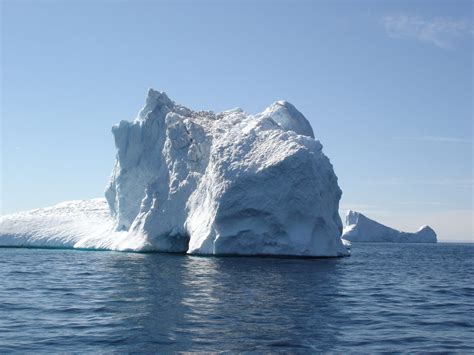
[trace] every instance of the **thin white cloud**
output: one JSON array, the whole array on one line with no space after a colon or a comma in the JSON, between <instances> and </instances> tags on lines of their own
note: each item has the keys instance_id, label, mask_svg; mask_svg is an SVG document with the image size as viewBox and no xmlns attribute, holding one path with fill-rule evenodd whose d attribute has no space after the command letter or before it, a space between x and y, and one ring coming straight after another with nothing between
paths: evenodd
<instances>
[{"instance_id":1,"label":"thin white cloud","mask_svg":"<svg viewBox=\"0 0 474 355\"><path fill-rule=\"evenodd\" d=\"M439 18L426 19L418 16L400 15L402 16L387 16L382 19L383 25L388 36L392 38L417 40L435 45L440 48L447 49L452 47L454 41L460 38L473 35L473 28L470 21L439 17Z\"/></svg>"},{"instance_id":2,"label":"thin white cloud","mask_svg":"<svg viewBox=\"0 0 474 355\"><path fill-rule=\"evenodd\" d=\"M389 214L389 210L382 208L380 208L380 206L368 204L354 203L341 203L340 206L340 211L344 217L347 212L347 211L351 210L371 215L378 215L376 216L382 215Z\"/></svg>"},{"instance_id":3,"label":"thin white cloud","mask_svg":"<svg viewBox=\"0 0 474 355\"><path fill-rule=\"evenodd\" d=\"M372 185L383 185L387 186L408 185L414 185L437 186L445 186L471 188L474 186L474 177L447 178L419 179L396 177L393 177L382 180L383 179L375 180L367 180L366 183Z\"/></svg>"},{"instance_id":4,"label":"thin white cloud","mask_svg":"<svg viewBox=\"0 0 474 355\"><path fill-rule=\"evenodd\" d=\"M394 138L395 140L408 141L428 142L435 143L463 143L472 144L474 140L470 139L466 139L454 137L438 136L421 136L417 137L398 137Z\"/></svg>"},{"instance_id":5,"label":"thin white cloud","mask_svg":"<svg viewBox=\"0 0 474 355\"><path fill-rule=\"evenodd\" d=\"M441 202L433 201L435 202L419 201L406 201L404 202L398 202L394 203L394 205L403 206L444 206L445 204Z\"/></svg>"}]
</instances>

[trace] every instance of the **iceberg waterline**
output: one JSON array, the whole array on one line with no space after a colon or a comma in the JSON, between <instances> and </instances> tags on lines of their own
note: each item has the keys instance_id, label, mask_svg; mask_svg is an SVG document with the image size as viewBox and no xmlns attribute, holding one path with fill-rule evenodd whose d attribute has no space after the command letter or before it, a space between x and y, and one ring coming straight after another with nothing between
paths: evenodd
<instances>
[{"instance_id":1,"label":"iceberg waterline","mask_svg":"<svg viewBox=\"0 0 474 355\"><path fill-rule=\"evenodd\" d=\"M341 256L349 254L340 237L343 227L338 211L341 192L332 165L322 151L322 145L314 137L314 133L308 121L294 106L285 101L278 101L259 114L250 115L239 109L215 113L208 111L193 111L170 100L165 93L150 90L144 107L133 122L122 121L112 129L117 150L116 163L104 199L66 202L52 207L19 213L0 217L0 246L40 246L142 251L185 252L192 254L284 255L309 256Z\"/></svg>"},{"instance_id":2,"label":"iceberg waterline","mask_svg":"<svg viewBox=\"0 0 474 355\"><path fill-rule=\"evenodd\" d=\"M348 211L346 217L346 227L344 228L342 238L352 242L382 242L405 243L437 243L437 236L434 230L428 226L422 226L417 232L413 233L403 232L386 226L373 220L358 212L352 211Z\"/></svg>"}]
</instances>

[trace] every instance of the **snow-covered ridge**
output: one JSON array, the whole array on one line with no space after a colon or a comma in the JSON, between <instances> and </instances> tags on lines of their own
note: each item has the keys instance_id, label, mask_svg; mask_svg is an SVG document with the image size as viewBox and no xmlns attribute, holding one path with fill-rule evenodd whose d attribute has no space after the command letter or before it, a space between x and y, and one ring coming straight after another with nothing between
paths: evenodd
<instances>
[{"instance_id":1,"label":"snow-covered ridge","mask_svg":"<svg viewBox=\"0 0 474 355\"><path fill-rule=\"evenodd\" d=\"M343 232L342 238L354 242L384 242L407 243L437 243L437 238L436 234L432 228L428 226L423 226L415 233L402 232L379 223L358 212L352 211L348 211L346 218L346 226Z\"/></svg>"},{"instance_id":2,"label":"snow-covered ridge","mask_svg":"<svg viewBox=\"0 0 474 355\"><path fill-rule=\"evenodd\" d=\"M110 215L107 203L103 197L91 200L81 200L64 202L54 206L16 213L0 217L0 246L18 246L64 248L105 249L127 249L127 245L135 244L126 239L126 233L111 233L114 227L114 222Z\"/></svg>"},{"instance_id":3,"label":"snow-covered ridge","mask_svg":"<svg viewBox=\"0 0 474 355\"><path fill-rule=\"evenodd\" d=\"M278 101L259 114L250 115L239 109L215 113L208 111L193 111L170 100L165 93L150 90L145 105L133 122L122 121L112 129L117 149L117 160L105 194L109 212L103 200L70 202L66 211L59 205L52 208L0 217L0 245L26 245L75 247L141 251L151 250L200 254L263 254L321 256L338 256L348 254L340 239L342 223L338 214L338 207L341 191L332 167L306 118L290 102Z\"/></svg>"}]
</instances>

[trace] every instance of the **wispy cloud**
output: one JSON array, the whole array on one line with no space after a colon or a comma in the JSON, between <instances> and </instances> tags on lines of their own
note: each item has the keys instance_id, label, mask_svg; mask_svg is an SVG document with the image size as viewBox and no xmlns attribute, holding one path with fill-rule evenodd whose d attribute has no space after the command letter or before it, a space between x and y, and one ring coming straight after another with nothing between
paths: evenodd
<instances>
[{"instance_id":1,"label":"wispy cloud","mask_svg":"<svg viewBox=\"0 0 474 355\"><path fill-rule=\"evenodd\" d=\"M367 184L374 185L390 186L405 185L410 185L439 186L444 186L464 188L472 188L474 185L474 177L462 177L458 178L454 177L438 178L424 179L426 178L411 178L395 177L391 177L391 178L375 180L367 180Z\"/></svg>"},{"instance_id":2,"label":"wispy cloud","mask_svg":"<svg viewBox=\"0 0 474 355\"><path fill-rule=\"evenodd\" d=\"M396 202L395 205L404 206L443 206L447 204L441 202L435 201L430 202L428 201L405 201L403 202Z\"/></svg>"},{"instance_id":3,"label":"wispy cloud","mask_svg":"<svg viewBox=\"0 0 474 355\"><path fill-rule=\"evenodd\" d=\"M417 40L438 46L439 48L448 49L452 47L454 41L462 37L473 35L473 27L470 21L441 17L428 19L417 16L402 15L400 16L387 16L382 19L383 25L388 36L392 38Z\"/></svg>"},{"instance_id":4,"label":"wispy cloud","mask_svg":"<svg viewBox=\"0 0 474 355\"><path fill-rule=\"evenodd\" d=\"M440 136L421 136L417 137L395 137L394 140L409 141L425 142L438 143L465 143L470 144L474 143L472 139L466 139L454 137Z\"/></svg>"},{"instance_id":5,"label":"wispy cloud","mask_svg":"<svg viewBox=\"0 0 474 355\"><path fill-rule=\"evenodd\" d=\"M343 216L350 210L372 215L378 215L376 216L382 215L389 214L389 211L385 208L376 205L357 203L341 203L340 208L340 210Z\"/></svg>"}]
</instances>

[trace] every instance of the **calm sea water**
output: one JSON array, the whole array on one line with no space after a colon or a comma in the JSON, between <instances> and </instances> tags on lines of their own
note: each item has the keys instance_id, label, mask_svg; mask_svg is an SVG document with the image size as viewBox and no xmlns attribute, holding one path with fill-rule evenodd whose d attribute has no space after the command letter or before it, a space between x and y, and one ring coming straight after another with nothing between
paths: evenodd
<instances>
[{"instance_id":1,"label":"calm sea water","mask_svg":"<svg viewBox=\"0 0 474 355\"><path fill-rule=\"evenodd\" d=\"M187 350L300 351L456 351L474 352L474 245L464 244L353 244L351 258L332 259L224 258L175 255L32 249L0 249L0 352L11 351L32 352L69 351L136 352Z\"/></svg>"}]
</instances>

